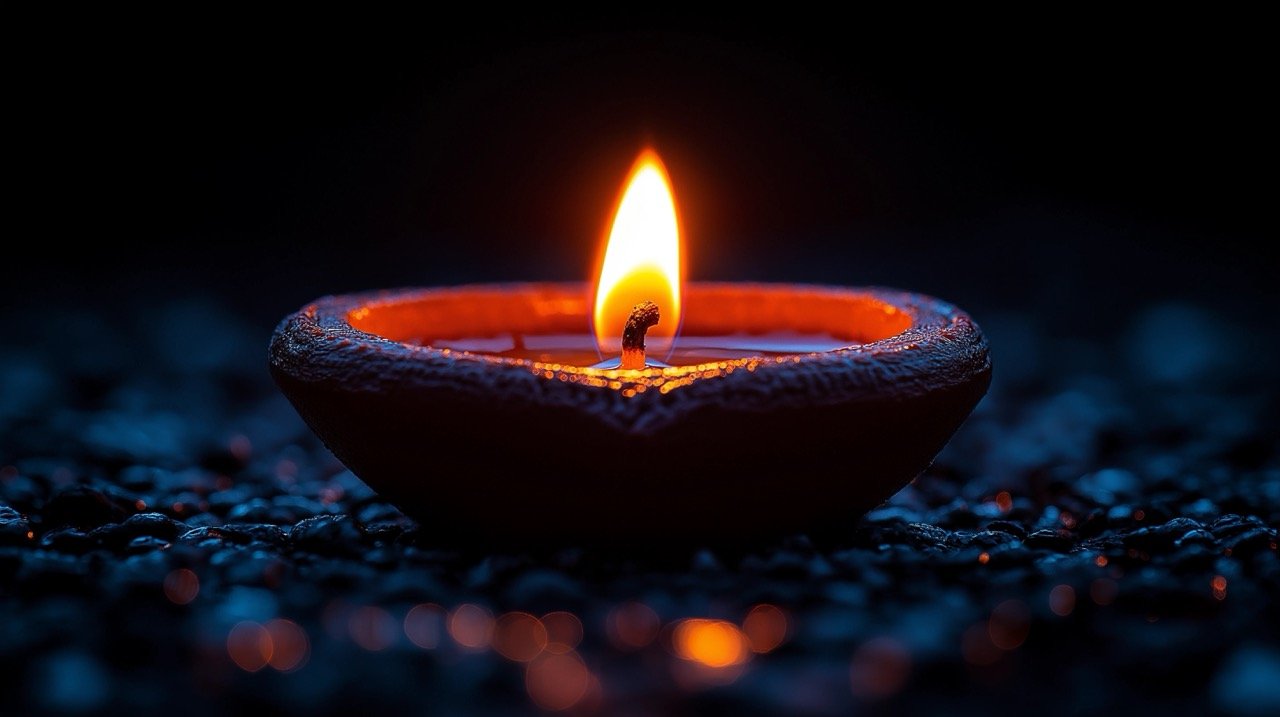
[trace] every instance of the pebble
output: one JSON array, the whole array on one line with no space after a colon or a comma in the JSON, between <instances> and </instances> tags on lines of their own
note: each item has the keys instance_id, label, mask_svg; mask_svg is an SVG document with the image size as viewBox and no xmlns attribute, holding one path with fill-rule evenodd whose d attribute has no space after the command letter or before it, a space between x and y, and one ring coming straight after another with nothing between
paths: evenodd
<instances>
[{"instance_id":1,"label":"pebble","mask_svg":"<svg viewBox=\"0 0 1280 717\"><path fill-rule=\"evenodd\" d=\"M54 527L68 526L83 529L90 529L105 524L123 520L127 514L125 509L108 499L102 491L83 485L76 485L58 491L46 505L41 513L43 525Z\"/></svg>"},{"instance_id":2,"label":"pebble","mask_svg":"<svg viewBox=\"0 0 1280 717\"><path fill-rule=\"evenodd\" d=\"M1042 548L1061 552L1065 552L1074 546L1076 540L1070 532L1062 530L1041 529L1027 534L1024 543L1030 548Z\"/></svg>"},{"instance_id":3,"label":"pebble","mask_svg":"<svg viewBox=\"0 0 1280 717\"><path fill-rule=\"evenodd\" d=\"M1126 546L1149 551L1166 549L1175 546L1177 541L1183 536L1194 531L1202 530L1202 524L1189 518L1179 517L1159 525L1140 529L1132 532L1124 537L1124 542Z\"/></svg>"},{"instance_id":4,"label":"pebble","mask_svg":"<svg viewBox=\"0 0 1280 717\"><path fill-rule=\"evenodd\" d=\"M185 524L159 513L150 512L132 515L121 523L102 526L89 533L89 538L97 541L105 546L118 548L138 537L147 536L169 541L188 530Z\"/></svg>"},{"instance_id":5,"label":"pebble","mask_svg":"<svg viewBox=\"0 0 1280 717\"><path fill-rule=\"evenodd\" d=\"M291 529L288 535L290 544L297 550L322 554L360 556L365 550L361 534L350 517L345 515L319 516L302 520Z\"/></svg>"}]
</instances>

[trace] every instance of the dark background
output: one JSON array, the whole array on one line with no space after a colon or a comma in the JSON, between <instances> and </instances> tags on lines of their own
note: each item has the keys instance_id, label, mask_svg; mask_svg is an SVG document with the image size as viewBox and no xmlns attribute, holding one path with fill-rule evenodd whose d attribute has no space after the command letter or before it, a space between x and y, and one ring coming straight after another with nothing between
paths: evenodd
<instances>
[{"instance_id":1,"label":"dark background","mask_svg":"<svg viewBox=\"0 0 1280 717\"><path fill-rule=\"evenodd\" d=\"M929 18L849 24L814 16L806 31L690 25L629 31L544 25L447 27L406 17L375 28L331 17L323 28L301 19L192 19L149 30L156 18L110 18L55 31L16 67L20 131L9 138L19 162L17 243L5 276L14 309L49 302L145 312L159 299L209 297L261 326L263 344L278 317L321 294L400 285L588 277L618 187L638 148L650 142L667 160L683 216L691 278L879 284L937 293L975 312L1031 311L1041 323L1068 334L1122 330L1131 311L1153 302L1186 299L1232 311L1251 311L1259 294L1273 294L1272 268L1249 247L1273 235L1268 174L1274 160L1265 45L1248 18L1078 17Z\"/></svg>"}]
</instances>

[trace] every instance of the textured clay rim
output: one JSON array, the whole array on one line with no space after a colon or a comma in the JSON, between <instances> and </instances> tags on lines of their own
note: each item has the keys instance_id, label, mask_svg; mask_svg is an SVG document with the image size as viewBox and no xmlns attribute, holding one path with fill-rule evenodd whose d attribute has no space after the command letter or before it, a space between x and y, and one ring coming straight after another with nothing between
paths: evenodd
<instances>
[{"instance_id":1,"label":"textured clay rim","mask_svg":"<svg viewBox=\"0 0 1280 717\"><path fill-rule=\"evenodd\" d=\"M782 406L828 405L866 400L905 400L968 383L991 369L986 342L976 323L956 306L926 295L889 289L786 284L692 283L685 288L690 294L765 295L775 300L788 295L878 301L910 318L910 326L898 334L867 343L827 352L726 360L700 365L629 370L589 368L411 345L359 330L348 320L356 311L437 298L464 299L469 295L520 294L579 296L586 294L582 284L526 283L390 290L324 297L306 306L280 323L269 350L272 367L298 381L326 385L327 389L353 393L427 393L446 389L477 400L562 406L590 411L623 433L650 434L671 425L687 413L711 404L738 411L767 411Z\"/></svg>"}]
</instances>

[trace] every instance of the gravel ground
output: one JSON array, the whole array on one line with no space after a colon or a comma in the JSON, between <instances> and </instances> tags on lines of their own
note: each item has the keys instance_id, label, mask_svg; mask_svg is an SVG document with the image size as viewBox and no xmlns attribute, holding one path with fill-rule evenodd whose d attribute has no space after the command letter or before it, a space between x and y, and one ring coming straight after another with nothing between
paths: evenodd
<instances>
[{"instance_id":1,"label":"gravel ground","mask_svg":"<svg viewBox=\"0 0 1280 717\"><path fill-rule=\"evenodd\" d=\"M1274 355L1275 340L1193 305L1159 305L1138 312L1118 341L1055 337L1030 314L980 316L992 340L996 379L991 393L929 471L881 507L820 544L792 535L765 549L601 552L586 542L551 555L485 554L435 543L332 458L269 383L264 356L267 333L207 303L182 302L145 316L104 321L77 312L16 319L31 340L0 347L0 656L4 714L68 712L215 714L261 708L280 713L515 714L551 709L609 714L1094 713L1143 708L1173 713L1280 713L1279 381L1261 356Z\"/></svg>"}]
</instances>

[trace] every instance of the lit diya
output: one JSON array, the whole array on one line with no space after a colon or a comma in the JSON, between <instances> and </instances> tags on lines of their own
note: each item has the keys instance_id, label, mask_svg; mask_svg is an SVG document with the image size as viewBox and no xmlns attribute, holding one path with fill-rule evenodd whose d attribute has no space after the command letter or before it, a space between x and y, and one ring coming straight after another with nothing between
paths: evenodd
<instances>
[{"instance_id":1,"label":"lit diya","mask_svg":"<svg viewBox=\"0 0 1280 717\"><path fill-rule=\"evenodd\" d=\"M270 366L276 381L309 425L357 476L422 523L427 533L469 540L719 539L831 529L879 504L924 470L984 394L992 371L985 338L968 314L939 299L904 291L800 285L684 282L677 214L666 171L655 153L642 153L621 195L595 284L530 283L384 291L322 298L284 319L270 345Z\"/></svg>"}]
</instances>

